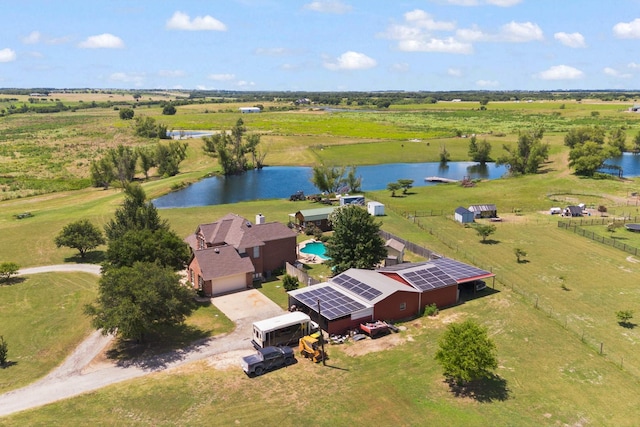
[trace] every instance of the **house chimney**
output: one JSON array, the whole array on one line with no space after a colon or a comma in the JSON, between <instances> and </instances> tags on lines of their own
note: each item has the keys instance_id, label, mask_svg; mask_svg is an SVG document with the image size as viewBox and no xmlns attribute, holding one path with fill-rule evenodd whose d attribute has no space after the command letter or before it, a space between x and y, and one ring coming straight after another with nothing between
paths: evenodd
<instances>
[{"instance_id":1,"label":"house chimney","mask_svg":"<svg viewBox=\"0 0 640 427\"><path fill-rule=\"evenodd\" d=\"M259 212L256 216L255 222L257 225L260 224L264 224L265 222L265 217L260 213Z\"/></svg>"}]
</instances>

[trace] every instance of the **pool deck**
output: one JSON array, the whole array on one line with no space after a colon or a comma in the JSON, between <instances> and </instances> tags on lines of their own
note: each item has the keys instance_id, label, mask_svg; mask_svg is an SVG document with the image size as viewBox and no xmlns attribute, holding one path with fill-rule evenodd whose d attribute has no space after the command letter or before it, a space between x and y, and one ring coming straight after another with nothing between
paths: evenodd
<instances>
[{"instance_id":1,"label":"pool deck","mask_svg":"<svg viewBox=\"0 0 640 427\"><path fill-rule=\"evenodd\" d=\"M302 253L300 250L306 246L306 244L310 243L319 242L314 239L310 239L299 243L298 246L298 261L304 264L322 264L325 260L320 257L316 255Z\"/></svg>"}]
</instances>

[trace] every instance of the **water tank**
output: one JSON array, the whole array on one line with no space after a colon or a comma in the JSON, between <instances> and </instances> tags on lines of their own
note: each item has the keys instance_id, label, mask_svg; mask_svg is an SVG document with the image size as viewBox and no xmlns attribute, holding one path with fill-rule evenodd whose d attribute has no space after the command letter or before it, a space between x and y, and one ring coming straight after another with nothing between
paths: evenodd
<instances>
[{"instance_id":1,"label":"water tank","mask_svg":"<svg viewBox=\"0 0 640 427\"><path fill-rule=\"evenodd\" d=\"M256 225L260 224L264 224L265 222L265 217L260 213L256 215L256 217L255 221Z\"/></svg>"}]
</instances>

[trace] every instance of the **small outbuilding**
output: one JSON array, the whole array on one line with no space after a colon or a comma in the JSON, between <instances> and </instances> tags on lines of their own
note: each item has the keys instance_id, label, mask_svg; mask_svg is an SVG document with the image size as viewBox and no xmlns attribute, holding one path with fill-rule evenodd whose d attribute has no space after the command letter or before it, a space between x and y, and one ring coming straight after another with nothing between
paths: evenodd
<instances>
[{"instance_id":1,"label":"small outbuilding","mask_svg":"<svg viewBox=\"0 0 640 427\"><path fill-rule=\"evenodd\" d=\"M384 204L374 201L370 201L368 202L367 203L367 210L371 216L384 216Z\"/></svg>"},{"instance_id":2,"label":"small outbuilding","mask_svg":"<svg viewBox=\"0 0 640 427\"><path fill-rule=\"evenodd\" d=\"M324 232L332 230L328 220L329 215L333 212L336 207L324 207L324 208L301 210L294 214L290 214L295 220L296 225L300 228L303 229L307 227L311 224L317 227Z\"/></svg>"},{"instance_id":3,"label":"small outbuilding","mask_svg":"<svg viewBox=\"0 0 640 427\"><path fill-rule=\"evenodd\" d=\"M572 205L573 206L567 206L564 210L563 212L564 216L573 217L579 217L583 216L583 211L581 207Z\"/></svg>"},{"instance_id":4,"label":"small outbuilding","mask_svg":"<svg viewBox=\"0 0 640 427\"><path fill-rule=\"evenodd\" d=\"M247 113L260 113L261 111L262 110L258 107L241 107L240 106L239 111L244 114Z\"/></svg>"},{"instance_id":5,"label":"small outbuilding","mask_svg":"<svg viewBox=\"0 0 640 427\"><path fill-rule=\"evenodd\" d=\"M497 212L497 208L495 204L483 204L479 205L472 205L467 209L474 214L474 218L497 218L498 216Z\"/></svg>"},{"instance_id":6,"label":"small outbuilding","mask_svg":"<svg viewBox=\"0 0 640 427\"><path fill-rule=\"evenodd\" d=\"M455 211L454 216L455 220L459 222L464 224L466 223L470 223L474 222L474 213L467 209L463 207L458 207Z\"/></svg>"},{"instance_id":7,"label":"small outbuilding","mask_svg":"<svg viewBox=\"0 0 640 427\"><path fill-rule=\"evenodd\" d=\"M386 266L394 265L399 264L404 262L403 258L405 249L405 244L395 239L391 238L386 241L385 247L387 250L387 256L384 261Z\"/></svg>"}]
</instances>

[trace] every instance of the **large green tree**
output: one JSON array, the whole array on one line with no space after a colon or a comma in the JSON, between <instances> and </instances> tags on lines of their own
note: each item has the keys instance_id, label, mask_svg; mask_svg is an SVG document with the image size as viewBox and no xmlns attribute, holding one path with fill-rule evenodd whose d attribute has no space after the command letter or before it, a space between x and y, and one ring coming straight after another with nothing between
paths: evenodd
<instances>
[{"instance_id":1,"label":"large green tree","mask_svg":"<svg viewBox=\"0 0 640 427\"><path fill-rule=\"evenodd\" d=\"M442 366L446 378L458 386L463 386L472 381L484 378L491 378L498 365L497 360L496 346L488 336L487 329L479 325L472 320L467 320L461 323L450 323L439 341L439 347L434 357Z\"/></svg>"},{"instance_id":2,"label":"large green tree","mask_svg":"<svg viewBox=\"0 0 640 427\"><path fill-rule=\"evenodd\" d=\"M170 230L161 228L157 230L145 229L136 229L127 231L120 237L110 241L105 255L105 259L109 266L116 267L131 266L136 262L155 262L171 268L176 271L184 269L190 258L191 254L188 245L178 236Z\"/></svg>"},{"instance_id":3,"label":"large green tree","mask_svg":"<svg viewBox=\"0 0 640 427\"><path fill-rule=\"evenodd\" d=\"M125 199L121 207L116 210L114 217L105 225L105 232L108 240L113 241L124 235L127 231L147 229L154 231L162 229L169 230L169 224L160 218L156 208L152 203L146 201L146 194L141 186L136 183L130 183L125 188Z\"/></svg>"},{"instance_id":4,"label":"large green tree","mask_svg":"<svg viewBox=\"0 0 640 427\"><path fill-rule=\"evenodd\" d=\"M67 224L53 240L58 248L64 246L78 250L80 257L84 259L87 252L105 243L105 239L100 229L87 219L83 219Z\"/></svg>"},{"instance_id":5,"label":"large green tree","mask_svg":"<svg viewBox=\"0 0 640 427\"><path fill-rule=\"evenodd\" d=\"M127 183L133 181L135 174L137 159L137 152L129 146L119 145L114 149L110 149L107 156L111 159L115 169L115 176L120 181L123 186Z\"/></svg>"},{"instance_id":6,"label":"large green tree","mask_svg":"<svg viewBox=\"0 0 640 427\"><path fill-rule=\"evenodd\" d=\"M90 169L90 173L92 182L95 187L103 187L104 189L108 189L111 183L115 178L115 173L113 163L106 157L101 158L101 159L91 162Z\"/></svg>"},{"instance_id":7,"label":"large green tree","mask_svg":"<svg viewBox=\"0 0 640 427\"><path fill-rule=\"evenodd\" d=\"M592 176L605 165L605 161L609 158L620 155L621 151L625 149L626 139L626 133L620 128L611 130L606 141L605 140L606 134L604 129L598 126L582 126L571 130L565 135L564 144L570 148L569 157L569 166L574 168L576 174L584 176Z\"/></svg>"},{"instance_id":8,"label":"large green tree","mask_svg":"<svg viewBox=\"0 0 640 427\"><path fill-rule=\"evenodd\" d=\"M246 158L246 154L252 154L253 167L256 167L263 162L265 156L261 156L257 149L260 140L254 136L245 136L247 130L241 117L230 131L225 131L209 136L202 137L204 143L203 148L205 153L216 156L225 175L232 175L239 174L249 169L250 165Z\"/></svg>"},{"instance_id":9,"label":"large green tree","mask_svg":"<svg viewBox=\"0 0 640 427\"><path fill-rule=\"evenodd\" d=\"M349 192L360 192L362 181L361 177L357 176L357 169L354 165L349 167L343 166L337 167L322 164L312 167L311 183L322 192L329 193L335 193L343 189Z\"/></svg>"},{"instance_id":10,"label":"large green tree","mask_svg":"<svg viewBox=\"0 0 640 427\"><path fill-rule=\"evenodd\" d=\"M477 137L474 135L470 138L468 154L472 161L477 162L484 164L487 162L491 161L490 152L491 154L491 145L485 138L481 141L477 142Z\"/></svg>"},{"instance_id":11,"label":"large green tree","mask_svg":"<svg viewBox=\"0 0 640 427\"><path fill-rule=\"evenodd\" d=\"M186 151L188 144L176 141L172 141L167 144L157 144L155 163L158 168L158 173L162 176L174 176L178 174L179 170L179 165L186 157Z\"/></svg>"},{"instance_id":12,"label":"large green tree","mask_svg":"<svg viewBox=\"0 0 640 427\"><path fill-rule=\"evenodd\" d=\"M154 263L137 262L130 267L110 268L105 270L99 281L99 295L96 302L85 307L85 313L92 317L92 325L106 335L112 333L124 339L143 340L145 335L158 326L180 324L195 308L194 292L181 284L179 276L170 268Z\"/></svg>"},{"instance_id":13,"label":"large green tree","mask_svg":"<svg viewBox=\"0 0 640 427\"><path fill-rule=\"evenodd\" d=\"M327 254L330 258L327 262L336 274L351 268L371 269L387 256L387 251L379 234L381 224L375 221L373 217L362 207L355 205L347 205L336 209L329 215L329 220L334 232L327 242Z\"/></svg>"},{"instance_id":14,"label":"large green tree","mask_svg":"<svg viewBox=\"0 0 640 427\"><path fill-rule=\"evenodd\" d=\"M501 165L508 165L510 175L536 174L541 164L548 159L549 148L549 144L541 142L544 132L542 128L538 128L531 131L526 131L520 132L516 146L506 145L502 146L507 153L496 159L496 164Z\"/></svg>"}]
</instances>

